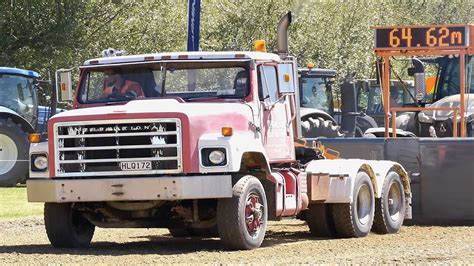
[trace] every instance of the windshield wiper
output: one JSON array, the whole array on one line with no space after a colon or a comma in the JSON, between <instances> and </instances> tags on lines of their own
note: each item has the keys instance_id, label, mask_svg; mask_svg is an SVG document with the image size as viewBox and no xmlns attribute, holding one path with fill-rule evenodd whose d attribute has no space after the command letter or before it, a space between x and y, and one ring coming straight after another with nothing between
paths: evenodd
<instances>
[{"instance_id":1,"label":"windshield wiper","mask_svg":"<svg viewBox=\"0 0 474 266\"><path fill-rule=\"evenodd\" d=\"M184 98L185 101L192 101L202 99L204 100L209 99L239 99L244 98L239 96L233 95L216 95L212 96L196 97Z\"/></svg>"}]
</instances>

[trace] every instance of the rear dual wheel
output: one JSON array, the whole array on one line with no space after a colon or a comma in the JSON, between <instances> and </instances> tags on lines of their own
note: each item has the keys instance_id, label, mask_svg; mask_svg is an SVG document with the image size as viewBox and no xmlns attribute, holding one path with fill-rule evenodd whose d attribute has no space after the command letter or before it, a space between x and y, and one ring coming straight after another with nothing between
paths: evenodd
<instances>
[{"instance_id":1,"label":"rear dual wheel","mask_svg":"<svg viewBox=\"0 0 474 266\"><path fill-rule=\"evenodd\" d=\"M373 187L370 178L366 172L359 172L357 175L353 191L353 198L352 203L336 204L331 204L332 216L337 237L364 237L370 232L374 220L375 200Z\"/></svg>"},{"instance_id":2,"label":"rear dual wheel","mask_svg":"<svg viewBox=\"0 0 474 266\"><path fill-rule=\"evenodd\" d=\"M402 183L399 175L394 172L390 172L385 179L382 190L382 194L380 199L376 199L375 212L375 221L372 230L377 233L382 234L395 233L399 231L403 223L406 209L405 196Z\"/></svg>"}]
</instances>

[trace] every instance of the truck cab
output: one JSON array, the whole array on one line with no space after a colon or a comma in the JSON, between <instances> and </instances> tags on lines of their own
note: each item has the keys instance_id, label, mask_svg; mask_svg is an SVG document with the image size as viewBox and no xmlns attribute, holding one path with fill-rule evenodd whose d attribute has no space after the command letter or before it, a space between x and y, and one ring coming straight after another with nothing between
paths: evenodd
<instances>
[{"instance_id":1,"label":"truck cab","mask_svg":"<svg viewBox=\"0 0 474 266\"><path fill-rule=\"evenodd\" d=\"M107 228L135 227L152 228L168 228L172 236L218 236L226 246L235 249L251 249L259 247L264 239L268 221L297 216L307 220L313 235L332 235L342 237L364 237L373 229L385 234L397 232L410 211L409 204L411 196L407 173L399 164L387 161L382 162L341 160L326 161L317 147L300 141L296 59L288 55L286 45L279 46L280 54L262 52L183 52L104 57L88 60L80 68L79 83L73 98L74 109L56 115L49 121L48 142L35 143L30 149L31 159L41 158L48 161L46 168L38 168L33 163L27 185L28 201L45 203L45 229L51 244L56 247L89 247L96 226ZM69 95L70 71L58 71L60 94ZM292 17L288 14L280 22L279 32L285 32ZM389 211L376 213L375 209L391 202L396 202ZM328 225L340 213L345 213L332 228ZM379 223L391 217L392 223ZM300 158L308 159L303 165Z\"/></svg>"}]
</instances>

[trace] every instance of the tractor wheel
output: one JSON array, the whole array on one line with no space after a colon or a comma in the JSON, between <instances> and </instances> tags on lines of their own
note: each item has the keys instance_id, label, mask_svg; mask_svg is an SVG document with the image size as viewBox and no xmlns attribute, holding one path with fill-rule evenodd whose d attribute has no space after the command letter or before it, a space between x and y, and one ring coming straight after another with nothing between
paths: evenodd
<instances>
[{"instance_id":1,"label":"tractor wheel","mask_svg":"<svg viewBox=\"0 0 474 266\"><path fill-rule=\"evenodd\" d=\"M356 124L355 137L363 137L366 130L370 128L377 128L378 126L375 120L371 117L367 115L362 115L364 116L357 116L356 119Z\"/></svg>"},{"instance_id":2,"label":"tractor wheel","mask_svg":"<svg viewBox=\"0 0 474 266\"><path fill-rule=\"evenodd\" d=\"M315 204L310 204L306 214L306 220L310 229L311 235L317 237L334 237L336 234L332 215L331 214L331 206L328 204L319 203Z\"/></svg>"},{"instance_id":3,"label":"tractor wheel","mask_svg":"<svg viewBox=\"0 0 474 266\"><path fill-rule=\"evenodd\" d=\"M359 172L355 181L352 203L342 204L333 204L333 219L338 237L364 237L370 232L374 218L374 191L369 176L364 172Z\"/></svg>"},{"instance_id":4,"label":"tractor wheel","mask_svg":"<svg viewBox=\"0 0 474 266\"><path fill-rule=\"evenodd\" d=\"M84 248L89 247L96 227L78 211L72 208L71 203L45 203L44 210L44 217L45 227L48 238L53 246L57 248Z\"/></svg>"},{"instance_id":5,"label":"tractor wheel","mask_svg":"<svg viewBox=\"0 0 474 266\"><path fill-rule=\"evenodd\" d=\"M261 244L265 235L267 224L268 208L264 189L260 181L254 176L248 175L241 178L233 187L233 197L229 198L219 199L217 207L217 225L220 238L224 244L233 249L243 249L248 250L258 248Z\"/></svg>"},{"instance_id":6,"label":"tractor wheel","mask_svg":"<svg viewBox=\"0 0 474 266\"><path fill-rule=\"evenodd\" d=\"M340 130L340 126L334 124L334 122L330 120L326 120L320 117L316 118L310 117L302 120L302 133L304 138L314 138L323 137L330 138L343 137L344 135Z\"/></svg>"},{"instance_id":7,"label":"tractor wheel","mask_svg":"<svg viewBox=\"0 0 474 266\"><path fill-rule=\"evenodd\" d=\"M381 199L376 199L375 212L375 217L372 231L382 234L393 233L398 232L403 224L406 206L405 203L405 198L403 186L399 175L394 172L390 172L385 179L382 191Z\"/></svg>"},{"instance_id":8,"label":"tractor wheel","mask_svg":"<svg viewBox=\"0 0 474 266\"><path fill-rule=\"evenodd\" d=\"M28 163L28 158L29 148L27 132L23 131L21 125L16 124L10 119L0 118L0 187L9 187L14 186L18 183L23 183L27 178L29 166Z\"/></svg>"}]
</instances>

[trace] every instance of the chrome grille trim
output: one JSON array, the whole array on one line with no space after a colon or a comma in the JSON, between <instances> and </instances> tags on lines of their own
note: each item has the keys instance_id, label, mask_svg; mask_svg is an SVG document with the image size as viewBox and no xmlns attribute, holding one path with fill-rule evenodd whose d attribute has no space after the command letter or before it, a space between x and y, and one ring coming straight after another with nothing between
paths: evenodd
<instances>
[{"instance_id":1,"label":"chrome grille trim","mask_svg":"<svg viewBox=\"0 0 474 266\"><path fill-rule=\"evenodd\" d=\"M54 142L55 176L60 177L103 176L117 176L182 173L182 141L181 120L172 118L164 119L137 119L85 121L77 122L59 122L54 125ZM139 161L151 161L153 170L122 171L119 167L119 162L136 162Z\"/></svg>"}]
</instances>

